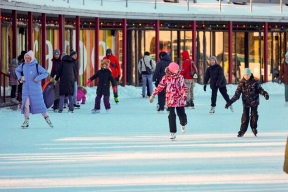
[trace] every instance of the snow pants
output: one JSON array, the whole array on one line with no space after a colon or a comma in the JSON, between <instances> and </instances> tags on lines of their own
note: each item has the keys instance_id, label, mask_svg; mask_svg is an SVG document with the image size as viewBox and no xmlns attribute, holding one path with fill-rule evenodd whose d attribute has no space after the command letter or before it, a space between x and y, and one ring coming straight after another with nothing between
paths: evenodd
<instances>
[{"instance_id":1,"label":"snow pants","mask_svg":"<svg viewBox=\"0 0 288 192\"><path fill-rule=\"evenodd\" d=\"M250 125L251 129L255 129L257 128L258 114L258 109L257 111L258 106L254 107L247 107L243 106L243 113L241 119L241 123L240 132L241 130L244 134L246 132L249 124L249 114L250 116ZM250 108L251 110L251 115L250 112Z\"/></svg>"},{"instance_id":2,"label":"snow pants","mask_svg":"<svg viewBox=\"0 0 288 192\"><path fill-rule=\"evenodd\" d=\"M169 107L169 114L168 119L169 121L170 133L175 133L177 132L176 119L175 108L176 108L177 116L178 114L179 120L181 125L184 126L187 124L187 117L185 112L185 108L183 107L173 107Z\"/></svg>"}]
</instances>

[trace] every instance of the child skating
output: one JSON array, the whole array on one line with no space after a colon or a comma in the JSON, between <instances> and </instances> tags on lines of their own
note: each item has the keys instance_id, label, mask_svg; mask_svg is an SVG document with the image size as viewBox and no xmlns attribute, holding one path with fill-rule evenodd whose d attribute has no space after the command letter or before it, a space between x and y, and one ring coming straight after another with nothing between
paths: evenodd
<instances>
[{"instance_id":1,"label":"child skating","mask_svg":"<svg viewBox=\"0 0 288 192\"><path fill-rule=\"evenodd\" d=\"M187 88L182 75L180 75L179 66L177 63L173 62L169 64L169 65L165 70L166 74L155 89L150 97L150 103L152 103L155 96L156 95L161 92L165 87L166 89L166 104L169 109L169 113L168 120L169 118L170 138L173 141L176 137L177 128L176 123L176 119L175 108L179 118L181 126L181 129L184 134L185 130L185 126L187 123L187 118L184 107L186 102L187 96Z\"/></svg>"},{"instance_id":2,"label":"child skating","mask_svg":"<svg viewBox=\"0 0 288 192\"><path fill-rule=\"evenodd\" d=\"M242 94L243 112L241 119L241 123L240 130L238 133L238 137L242 137L245 133L247 130L249 122L249 114L250 116L250 126L254 135L257 136L258 130L257 132L258 111L257 109L259 104L259 94L263 95L267 101L269 99L269 95L261 86L258 81L254 79L254 77L249 68L245 68L243 74L243 78L240 82L236 90L234 95L231 100L227 102L225 106L226 110L234 102L239 99L241 94Z\"/></svg>"},{"instance_id":3,"label":"child skating","mask_svg":"<svg viewBox=\"0 0 288 192\"><path fill-rule=\"evenodd\" d=\"M114 94L117 93L117 89L115 81L109 68L110 61L107 59L106 59L101 62L101 69L96 72L96 74L95 74L87 80L86 85L91 83L91 81L96 80L94 79L98 78L98 84L96 92L95 104L93 109L91 111L92 115L94 113L100 113L100 109L101 99L103 95L104 97L104 105L106 109L107 113L111 108L109 100L110 94L110 82L112 83L113 89Z\"/></svg>"}]
</instances>

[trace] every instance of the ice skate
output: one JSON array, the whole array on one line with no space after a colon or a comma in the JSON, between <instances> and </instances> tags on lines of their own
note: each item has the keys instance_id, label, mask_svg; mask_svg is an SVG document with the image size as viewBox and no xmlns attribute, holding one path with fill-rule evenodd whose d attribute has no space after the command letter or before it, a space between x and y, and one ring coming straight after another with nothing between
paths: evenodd
<instances>
[{"instance_id":1,"label":"ice skate","mask_svg":"<svg viewBox=\"0 0 288 192\"><path fill-rule=\"evenodd\" d=\"M210 114L214 114L215 112L215 107L211 107L210 111L209 112Z\"/></svg>"},{"instance_id":2,"label":"ice skate","mask_svg":"<svg viewBox=\"0 0 288 192\"><path fill-rule=\"evenodd\" d=\"M233 112L234 112L233 106L231 104L229 107L232 113Z\"/></svg>"},{"instance_id":3,"label":"ice skate","mask_svg":"<svg viewBox=\"0 0 288 192\"><path fill-rule=\"evenodd\" d=\"M99 113L100 113L100 108L99 110L97 109L92 109L91 112L92 114Z\"/></svg>"},{"instance_id":4,"label":"ice skate","mask_svg":"<svg viewBox=\"0 0 288 192\"><path fill-rule=\"evenodd\" d=\"M252 129L253 134L257 137L257 133L258 133L257 129L253 128Z\"/></svg>"},{"instance_id":5,"label":"ice skate","mask_svg":"<svg viewBox=\"0 0 288 192\"><path fill-rule=\"evenodd\" d=\"M68 113L74 113L74 110L68 110Z\"/></svg>"},{"instance_id":6,"label":"ice skate","mask_svg":"<svg viewBox=\"0 0 288 192\"><path fill-rule=\"evenodd\" d=\"M245 133L243 131L239 131L237 137L243 137Z\"/></svg>"},{"instance_id":7,"label":"ice skate","mask_svg":"<svg viewBox=\"0 0 288 192\"><path fill-rule=\"evenodd\" d=\"M25 118L24 122L21 127L24 129L29 127L29 118Z\"/></svg>"},{"instance_id":8,"label":"ice skate","mask_svg":"<svg viewBox=\"0 0 288 192\"><path fill-rule=\"evenodd\" d=\"M195 109L195 106L193 101L191 101L191 109Z\"/></svg>"},{"instance_id":9,"label":"ice skate","mask_svg":"<svg viewBox=\"0 0 288 192\"><path fill-rule=\"evenodd\" d=\"M80 109L80 105L78 104L74 104L74 108L79 109Z\"/></svg>"},{"instance_id":10,"label":"ice skate","mask_svg":"<svg viewBox=\"0 0 288 192\"><path fill-rule=\"evenodd\" d=\"M170 138L171 140L175 140L176 136L176 133L170 133Z\"/></svg>"},{"instance_id":11,"label":"ice skate","mask_svg":"<svg viewBox=\"0 0 288 192\"><path fill-rule=\"evenodd\" d=\"M181 126L181 129L182 133L185 133L185 126Z\"/></svg>"},{"instance_id":12,"label":"ice skate","mask_svg":"<svg viewBox=\"0 0 288 192\"><path fill-rule=\"evenodd\" d=\"M110 109L106 109L106 113L109 113Z\"/></svg>"},{"instance_id":13,"label":"ice skate","mask_svg":"<svg viewBox=\"0 0 288 192\"><path fill-rule=\"evenodd\" d=\"M114 97L114 100L117 105L119 102L119 101L118 97Z\"/></svg>"},{"instance_id":14,"label":"ice skate","mask_svg":"<svg viewBox=\"0 0 288 192\"><path fill-rule=\"evenodd\" d=\"M164 112L165 111L158 108L157 111L158 114L163 114Z\"/></svg>"},{"instance_id":15,"label":"ice skate","mask_svg":"<svg viewBox=\"0 0 288 192\"><path fill-rule=\"evenodd\" d=\"M48 116L44 118L48 125L52 128L53 128L53 125L50 120L49 116Z\"/></svg>"}]
</instances>

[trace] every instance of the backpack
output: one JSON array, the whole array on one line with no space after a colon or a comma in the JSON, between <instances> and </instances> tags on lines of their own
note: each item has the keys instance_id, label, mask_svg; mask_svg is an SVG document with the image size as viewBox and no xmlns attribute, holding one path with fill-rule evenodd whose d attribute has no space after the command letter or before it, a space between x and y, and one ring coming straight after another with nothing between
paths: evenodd
<instances>
[{"instance_id":1,"label":"backpack","mask_svg":"<svg viewBox=\"0 0 288 192\"><path fill-rule=\"evenodd\" d=\"M198 72L197 68L192 60L190 60L191 65L190 76L191 74L192 78L197 79L198 77L197 71Z\"/></svg>"},{"instance_id":2,"label":"backpack","mask_svg":"<svg viewBox=\"0 0 288 192\"><path fill-rule=\"evenodd\" d=\"M38 76L40 74L38 70L38 63L36 63L36 69ZM23 67L25 63L26 62L22 63L21 67L22 69L21 75L23 76Z\"/></svg>"},{"instance_id":3,"label":"backpack","mask_svg":"<svg viewBox=\"0 0 288 192\"><path fill-rule=\"evenodd\" d=\"M152 60L150 60L150 64L151 68L150 68L147 66L146 66L144 58L141 60L143 60L145 67L146 71L149 75L153 73L152 68Z\"/></svg>"}]
</instances>

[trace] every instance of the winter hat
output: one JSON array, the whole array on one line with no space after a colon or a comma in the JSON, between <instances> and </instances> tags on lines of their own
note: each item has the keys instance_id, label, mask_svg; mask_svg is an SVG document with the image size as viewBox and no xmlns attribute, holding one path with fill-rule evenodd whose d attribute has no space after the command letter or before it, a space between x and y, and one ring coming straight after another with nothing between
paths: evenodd
<instances>
[{"instance_id":1,"label":"winter hat","mask_svg":"<svg viewBox=\"0 0 288 192\"><path fill-rule=\"evenodd\" d=\"M211 55L210 60L215 60L216 64L217 63L217 59L216 56L212 56Z\"/></svg>"},{"instance_id":2,"label":"winter hat","mask_svg":"<svg viewBox=\"0 0 288 192\"><path fill-rule=\"evenodd\" d=\"M24 57L25 59L25 56L29 56L31 58L31 62L34 61L35 57L34 54L35 53L31 50L27 52Z\"/></svg>"},{"instance_id":3,"label":"winter hat","mask_svg":"<svg viewBox=\"0 0 288 192\"><path fill-rule=\"evenodd\" d=\"M173 73L177 70L179 69L179 65L177 63L173 62L171 63L170 63L168 67L169 71Z\"/></svg>"},{"instance_id":4,"label":"winter hat","mask_svg":"<svg viewBox=\"0 0 288 192\"><path fill-rule=\"evenodd\" d=\"M144 56L149 56L150 54L150 52L146 51L145 50Z\"/></svg>"},{"instance_id":5,"label":"winter hat","mask_svg":"<svg viewBox=\"0 0 288 192\"><path fill-rule=\"evenodd\" d=\"M112 50L111 49L107 49L106 52L106 56L108 54L112 54Z\"/></svg>"},{"instance_id":6,"label":"winter hat","mask_svg":"<svg viewBox=\"0 0 288 192\"><path fill-rule=\"evenodd\" d=\"M250 77L251 75L252 74L250 69L249 68L245 68L243 72L243 75L248 74Z\"/></svg>"},{"instance_id":7,"label":"winter hat","mask_svg":"<svg viewBox=\"0 0 288 192\"><path fill-rule=\"evenodd\" d=\"M63 57L67 55L64 51L61 55L61 59L62 61Z\"/></svg>"},{"instance_id":8,"label":"winter hat","mask_svg":"<svg viewBox=\"0 0 288 192\"><path fill-rule=\"evenodd\" d=\"M160 51L159 56L160 59L167 55L167 53L165 52L161 52Z\"/></svg>"},{"instance_id":9,"label":"winter hat","mask_svg":"<svg viewBox=\"0 0 288 192\"><path fill-rule=\"evenodd\" d=\"M287 57L288 56L288 52L286 52L285 57Z\"/></svg>"},{"instance_id":10,"label":"winter hat","mask_svg":"<svg viewBox=\"0 0 288 192\"><path fill-rule=\"evenodd\" d=\"M70 55L71 56L73 56L74 55L78 53L72 49L71 48Z\"/></svg>"},{"instance_id":11,"label":"winter hat","mask_svg":"<svg viewBox=\"0 0 288 192\"><path fill-rule=\"evenodd\" d=\"M53 53L55 55L60 55L60 50L59 49L55 49Z\"/></svg>"}]
</instances>

